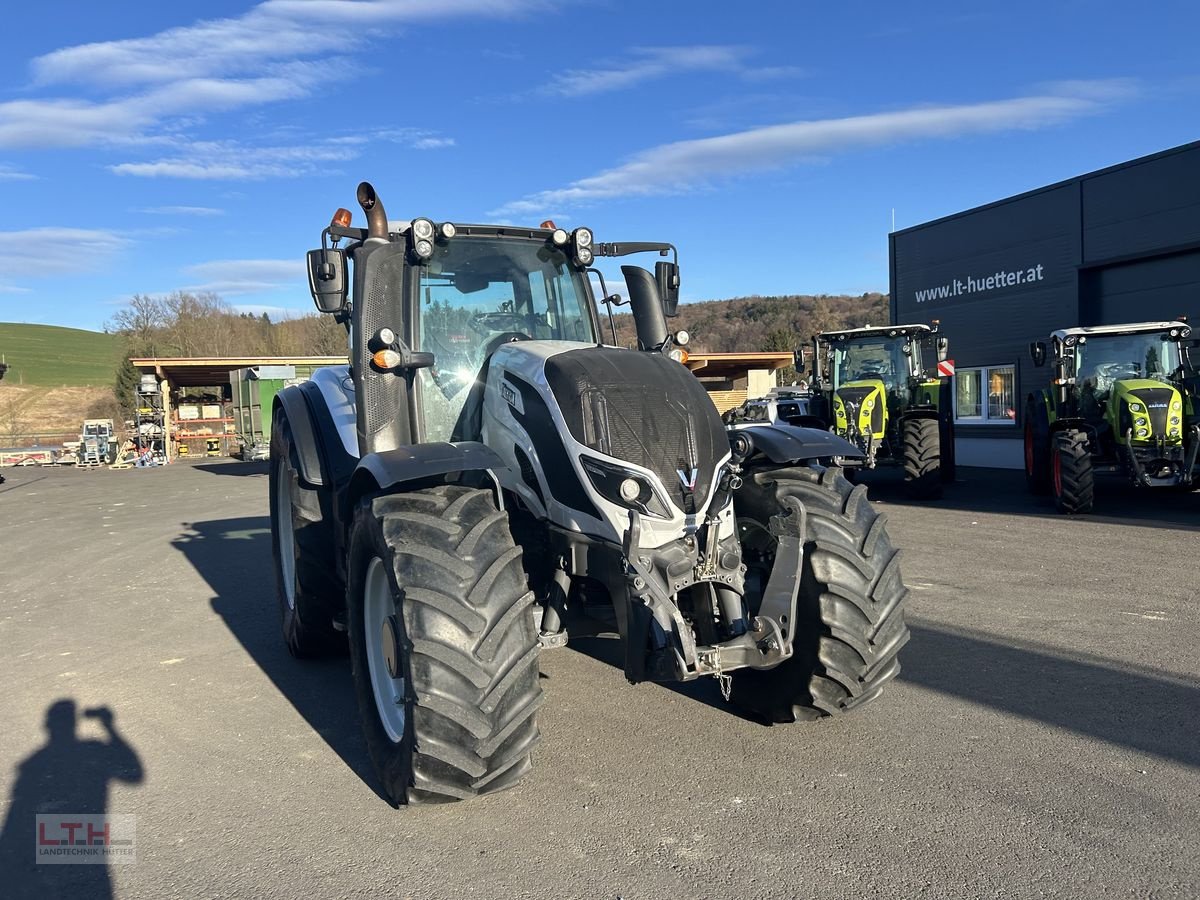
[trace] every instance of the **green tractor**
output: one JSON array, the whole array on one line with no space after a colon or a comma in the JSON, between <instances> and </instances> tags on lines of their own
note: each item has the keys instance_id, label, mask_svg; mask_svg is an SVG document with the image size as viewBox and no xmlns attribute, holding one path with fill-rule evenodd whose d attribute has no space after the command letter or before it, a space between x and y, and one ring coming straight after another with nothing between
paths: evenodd
<instances>
[{"instance_id":1,"label":"green tractor","mask_svg":"<svg viewBox=\"0 0 1200 900\"><path fill-rule=\"evenodd\" d=\"M814 421L805 423L828 429L856 444L864 456L859 467L873 469L881 462L903 465L906 489L916 499L932 499L941 495L943 481L953 479L953 430L946 380L938 376L936 367L925 369L923 350L932 349L938 362L946 362L949 344L934 321L932 326L921 324L862 328L820 333L813 338L812 356L813 400L809 407ZM853 474L854 460L844 460L847 473Z\"/></svg>"},{"instance_id":2,"label":"green tractor","mask_svg":"<svg viewBox=\"0 0 1200 900\"><path fill-rule=\"evenodd\" d=\"M1196 380L1185 342L1192 332L1185 320L1063 329L1051 334L1053 374L1049 388L1028 396L1024 433L1025 472L1030 489L1036 494L1053 493L1059 511L1070 514L1085 513L1093 508L1095 473L1117 474L1139 487L1165 487L1189 490L1196 488L1195 466L1200 440L1200 408ZM1035 367L1047 363L1047 345L1039 340L1029 346Z\"/></svg>"}]
</instances>

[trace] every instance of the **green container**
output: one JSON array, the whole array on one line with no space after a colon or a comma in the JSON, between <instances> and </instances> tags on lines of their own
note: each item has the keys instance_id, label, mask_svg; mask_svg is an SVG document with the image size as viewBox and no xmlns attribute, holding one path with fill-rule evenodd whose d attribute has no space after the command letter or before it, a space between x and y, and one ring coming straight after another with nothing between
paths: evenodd
<instances>
[{"instance_id":1,"label":"green container","mask_svg":"<svg viewBox=\"0 0 1200 900\"><path fill-rule=\"evenodd\" d=\"M257 366L237 370L231 373L232 415L239 440L242 446L242 458L246 460L265 459L269 454L272 406L276 394L287 386L307 380L307 374L298 378L295 366Z\"/></svg>"}]
</instances>

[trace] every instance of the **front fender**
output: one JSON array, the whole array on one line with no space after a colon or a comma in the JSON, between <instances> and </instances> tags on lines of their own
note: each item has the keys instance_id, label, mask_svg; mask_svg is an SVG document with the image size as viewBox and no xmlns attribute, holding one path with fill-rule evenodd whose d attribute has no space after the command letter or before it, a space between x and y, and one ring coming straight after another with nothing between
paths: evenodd
<instances>
[{"instance_id":1,"label":"front fender","mask_svg":"<svg viewBox=\"0 0 1200 900\"><path fill-rule=\"evenodd\" d=\"M805 460L835 457L863 458L863 452L849 441L825 430L780 424L752 424L735 426L729 429L731 435L738 434L749 438L755 450L768 458L772 463L783 464Z\"/></svg>"},{"instance_id":2,"label":"front fender","mask_svg":"<svg viewBox=\"0 0 1200 900\"><path fill-rule=\"evenodd\" d=\"M471 441L458 442L440 442L404 446L393 450L369 453L360 460L351 479L350 496L351 508L360 496L376 490L389 491L407 483L450 474L475 473L481 474L480 484L496 485L493 470L507 468L500 456L482 443ZM502 502L497 488L498 502Z\"/></svg>"}]
</instances>

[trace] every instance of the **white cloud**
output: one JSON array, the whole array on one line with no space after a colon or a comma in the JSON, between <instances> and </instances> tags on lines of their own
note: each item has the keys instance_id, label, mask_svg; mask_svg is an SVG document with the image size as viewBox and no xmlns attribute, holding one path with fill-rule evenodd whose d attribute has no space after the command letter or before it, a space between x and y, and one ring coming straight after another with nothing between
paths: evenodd
<instances>
[{"instance_id":1,"label":"white cloud","mask_svg":"<svg viewBox=\"0 0 1200 900\"><path fill-rule=\"evenodd\" d=\"M256 180L291 177L319 172L329 173L334 165L354 160L360 155L364 146L376 138L398 143L415 150L439 149L456 145L454 140L429 130L411 129L397 129L310 140L301 146L257 146L236 141L195 142L178 146L174 154L150 161L121 163L109 167L115 174L154 178L166 177L199 180Z\"/></svg>"},{"instance_id":2,"label":"white cloud","mask_svg":"<svg viewBox=\"0 0 1200 900\"><path fill-rule=\"evenodd\" d=\"M0 181L13 181L36 180L37 176L23 171L7 164L0 163Z\"/></svg>"},{"instance_id":3,"label":"white cloud","mask_svg":"<svg viewBox=\"0 0 1200 900\"><path fill-rule=\"evenodd\" d=\"M257 259L215 260L188 266L184 272L202 282L184 287L183 290L194 292L211 292L228 296L264 293L293 289L307 289L304 259Z\"/></svg>"},{"instance_id":4,"label":"white cloud","mask_svg":"<svg viewBox=\"0 0 1200 900\"><path fill-rule=\"evenodd\" d=\"M143 214L160 215L192 216L197 217L213 217L225 215L225 210L217 208L200 206L172 205L142 208L135 211Z\"/></svg>"},{"instance_id":5,"label":"white cloud","mask_svg":"<svg viewBox=\"0 0 1200 900\"><path fill-rule=\"evenodd\" d=\"M694 45L690 46L634 48L628 59L612 67L568 70L555 76L542 93L572 97L624 89L646 81L690 72L709 71L732 73L749 80L768 80L801 75L803 70L793 66L751 67L745 61L753 52L747 47L714 45Z\"/></svg>"},{"instance_id":6,"label":"white cloud","mask_svg":"<svg viewBox=\"0 0 1200 900\"><path fill-rule=\"evenodd\" d=\"M1127 82L1074 83L1074 90L982 103L951 106L931 106L845 118L795 122L752 129L715 137L664 144L641 152L623 164L558 188L532 194L496 209L490 215L530 214L609 198L684 192L728 177L776 169L860 147L877 146L912 140L953 138L966 135L1044 128L1103 111L1109 102L1129 95L1133 87Z\"/></svg>"},{"instance_id":7,"label":"white cloud","mask_svg":"<svg viewBox=\"0 0 1200 900\"><path fill-rule=\"evenodd\" d=\"M426 129L404 128L402 129L387 129L373 132L372 136L391 141L406 146L411 149L422 150L441 149L455 146L456 142L454 138L443 136L438 132Z\"/></svg>"},{"instance_id":8,"label":"white cloud","mask_svg":"<svg viewBox=\"0 0 1200 900\"><path fill-rule=\"evenodd\" d=\"M24 294L31 293L32 289L10 285L0 284L0 294Z\"/></svg>"},{"instance_id":9,"label":"white cloud","mask_svg":"<svg viewBox=\"0 0 1200 900\"><path fill-rule=\"evenodd\" d=\"M195 142L181 146L174 155L147 162L127 162L111 166L110 170L117 174L154 178L167 177L201 180L252 180L303 175L327 168L329 164L352 160L359 155L361 142L358 138L349 140L337 139L318 141L302 146L276 146L258 147L234 141Z\"/></svg>"},{"instance_id":10,"label":"white cloud","mask_svg":"<svg viewBox=\"0 0 1200 900\"><path fill-rule=\"evenodd\" d=\"M9 248L20 256L22 276L32 278L84 273L102 269L109 259L127 247L131 242L122 235L107 230L52 227L39 227L15 231L0 231L0 244Z\"/></svg>"},{"instance_id":11,"label":"white cloud","mask_svg":"<svg viewBox=\"0 0 1200 900\"><path fill-rule=\"evenodd\" d=\"M366 41L404 24L464 17L503 17L522 13L548 6L548 0L265 0L241 16L200 21L145 37L91 43L58 49L32 60L33 88L44 93L81 88L88 96L46 96L0 103L0 147L76 147L103 144L145 143L161 138L155 132L194 121L195 116L309 96L317 86L353 64L338 58L340 54L361 50Z\"/></svg>"}]
</instances>

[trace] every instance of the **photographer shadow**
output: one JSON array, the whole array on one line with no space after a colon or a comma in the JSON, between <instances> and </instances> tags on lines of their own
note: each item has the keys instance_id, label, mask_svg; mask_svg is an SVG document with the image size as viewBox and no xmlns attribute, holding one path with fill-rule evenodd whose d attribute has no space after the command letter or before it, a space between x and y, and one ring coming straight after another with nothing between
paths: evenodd
<instances>
[{"instance_id":1,"label":"photographer shadow","mask_svg":"<svg viewBox=\"0 0 1200 900\"><path fill-rule=\"evenodd\" d=\"M62 698L48 707L45 719L48 740L18 765L0 840L0 869L5 883L0 891L5 898L108 898L113 895L109 865L102 863L68 864L37 863L35 859L38 814L55 814L73 817L107 814L110 783L141 784L145 773L138 755L117 731L112 711L106 707L83 710L83 716L98 721L106 733L106 740L80 739L77 733L78 718L75 700Z\"/></svg>"}]
</instances>

